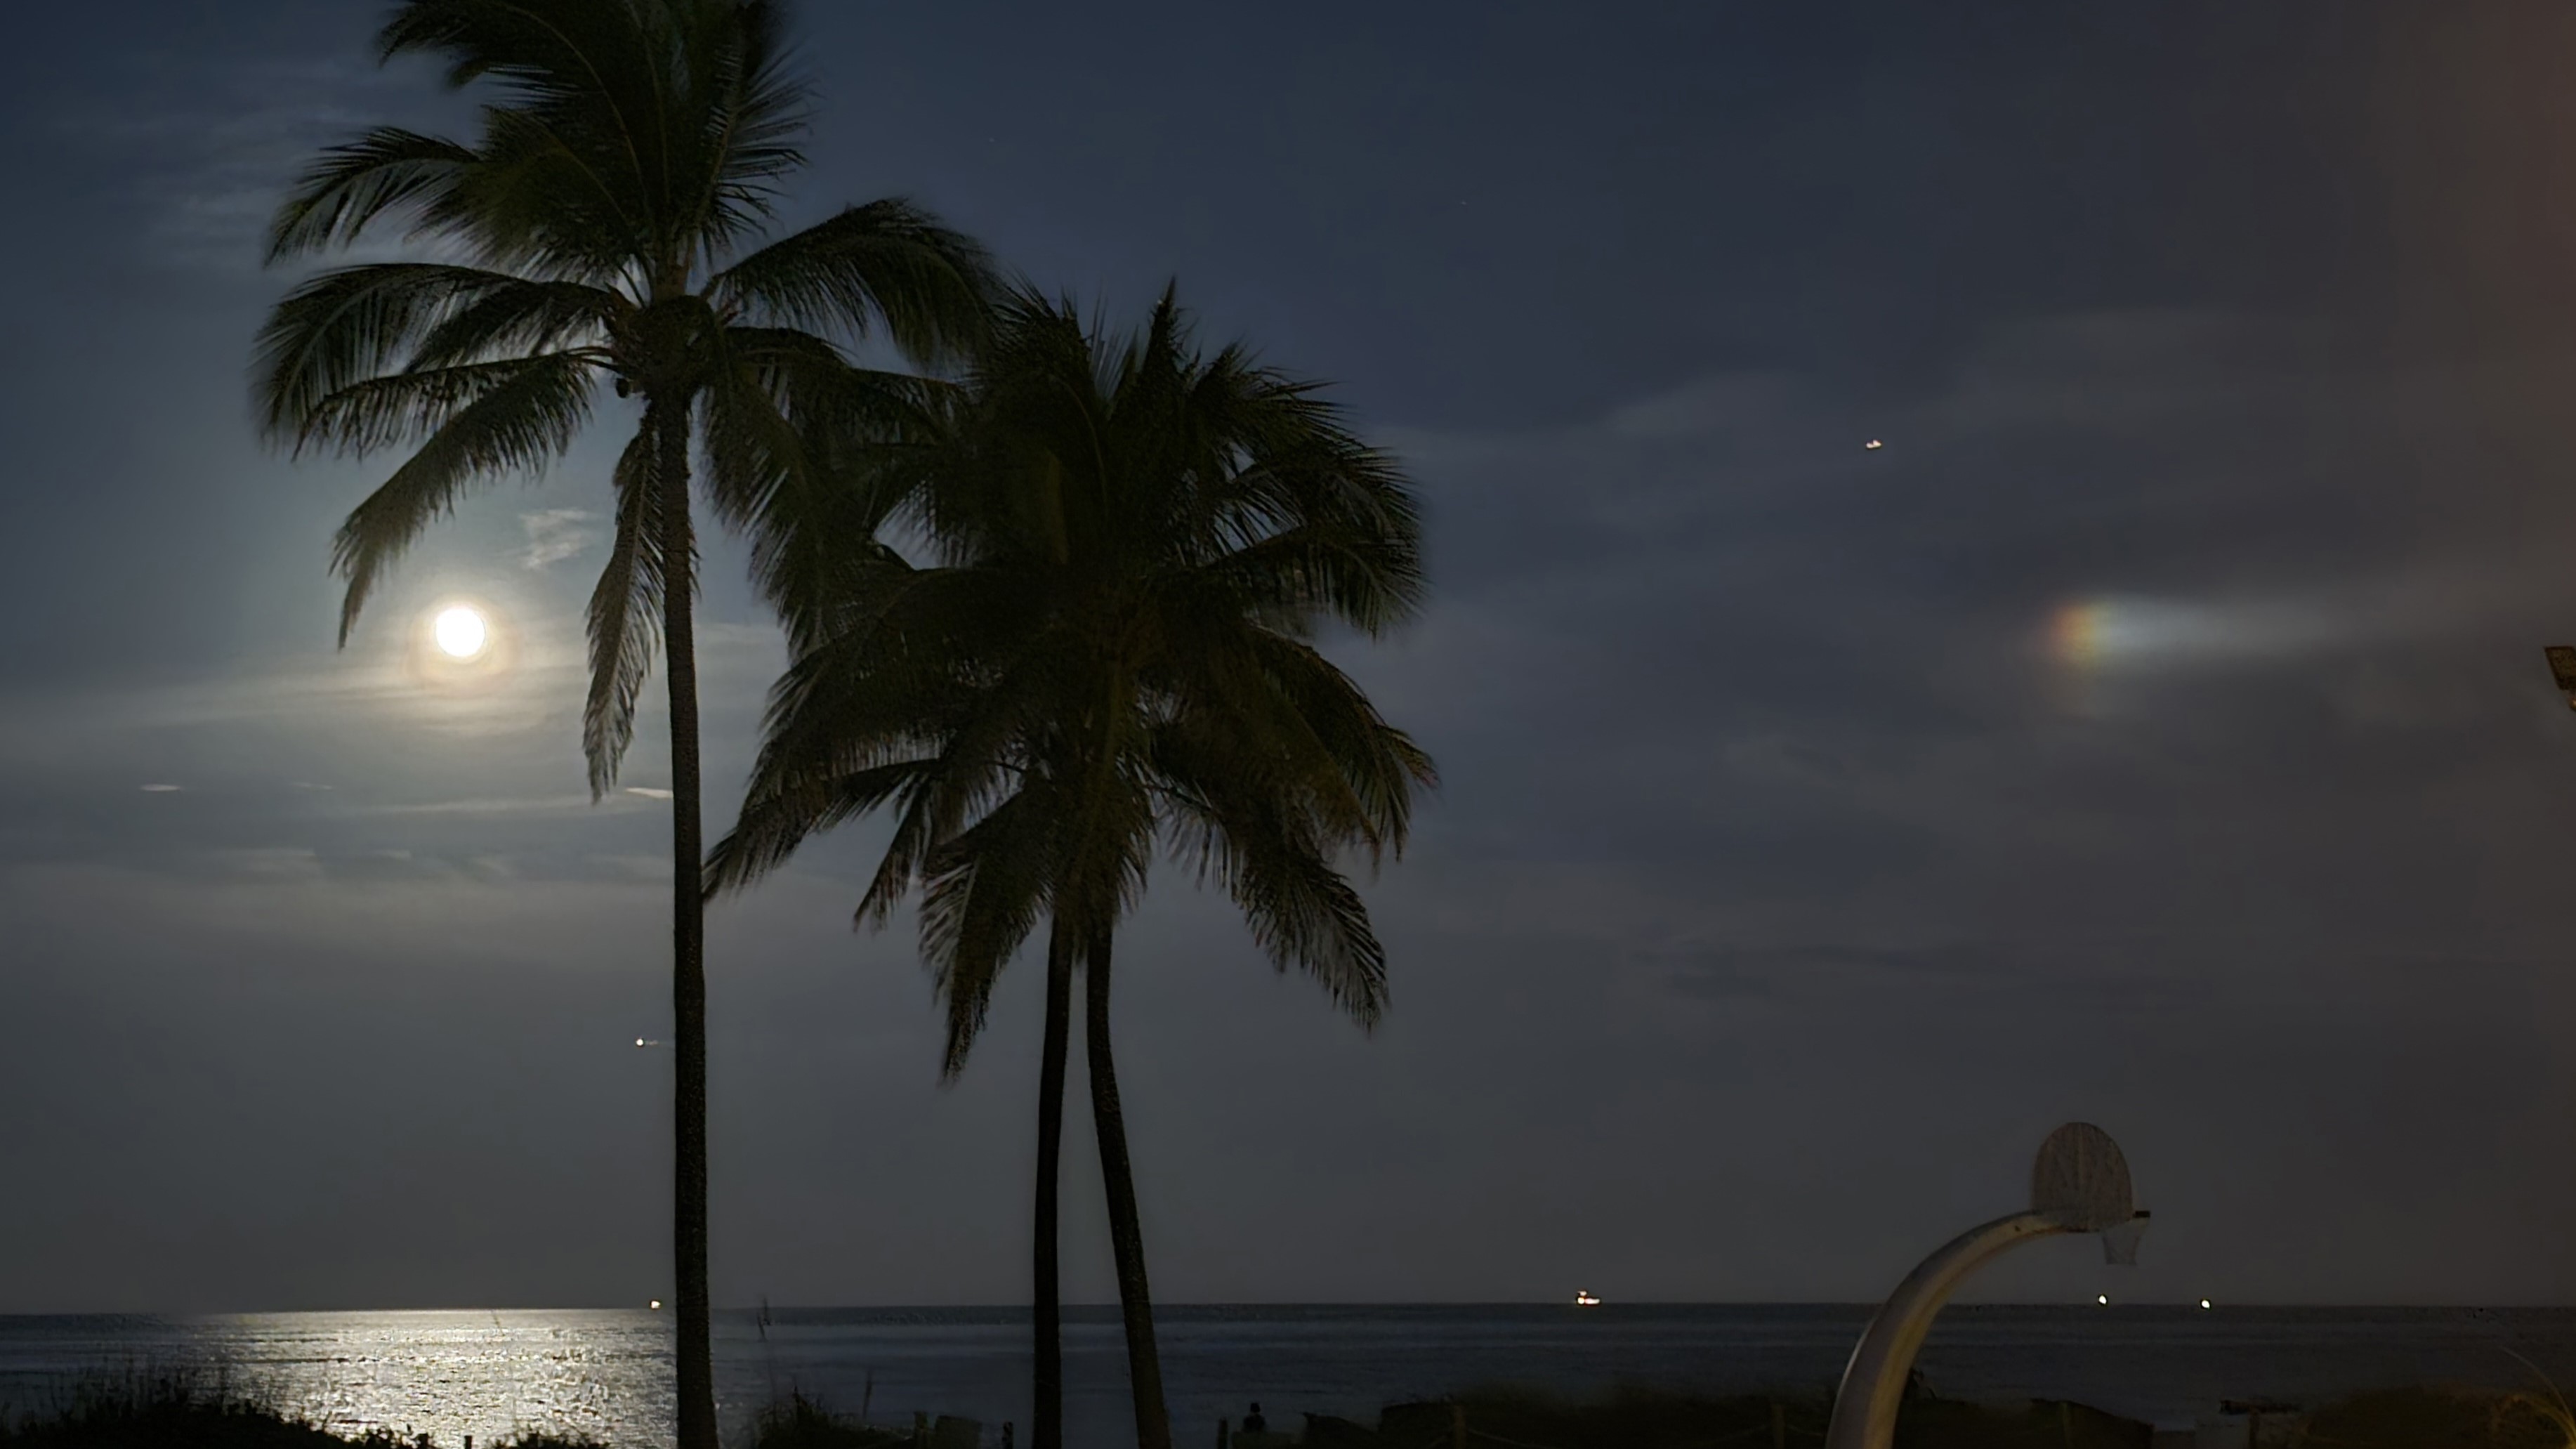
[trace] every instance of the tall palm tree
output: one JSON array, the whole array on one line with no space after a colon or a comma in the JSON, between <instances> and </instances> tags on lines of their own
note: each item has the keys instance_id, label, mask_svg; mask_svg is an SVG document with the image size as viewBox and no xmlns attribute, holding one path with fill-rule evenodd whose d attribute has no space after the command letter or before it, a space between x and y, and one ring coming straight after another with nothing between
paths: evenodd
<instances>
[{"instance_id":1,"label":"tall palm tree","mask_svg":"<svg viewBox=\"0 0 2576 1449\"><path fill-rule=\"evenodd\" d=\"M1048 973L1039 1147L1037 1445L1061 1443L1052 1358L1054 1187L1073 972L1083 975L1086 1052L1141 1447L1169 1446L1143 1241L1114 1064L1110 1009L1114 936L1162 850L1223 883L1280 969L1303 969L1363 1025L1385 1005L1385 956L1339 858L1402 849L1415 791L1435 779L1430 762L1310 640L1324 623L1377 635L1410 616L1422 589L1417 508L1395 463L1353 437L1314 386L1255 365L1239 346L1204 355L1168 292L1139 336L1096 339L1071 306L1024 294L1003 305L987 350L932 433L871 453L865 497L913 528L929 559L919 565L853 534L836 567L811 569L788 588L796 655L777 688L742 819L709 860L715 888L740 887L780 865L812 834L883 807L894 813L893 838L859 908L875 924L918 884L923 948L948 1012L947 1071L958 1070L981 1029L1000 968L1046 920Z\"/></svg>"},{"instance_id":2,"label":"tall palm tree","mask_svg":"<svg viewBox=\"0 0 2576 1449\"><path fill-rule=\"evenodd\" d=\"M826 461L862 436L899 435L931 385L853 366L846 346L878 332L923 364L954 360L981 336L992 270L981 248L903 201L879 201L761 245L783 182L801 167L808 91L783 63L782 13L773 0L400 0L378 38L380 59L418 53L444 61L449 86L485 88L479 133L470 142L381 127L324 152L288 195L272 226L273 262L341 248L384 226L427 244L434 259L347 266L301 281L280 301L258 342L254 387L265 432L291 447L410 454L340 528L333 563L347 584L339 631L343 643L384 573L424 529L469 493L563 453L593 416L603 383L637 402L635 431L613 470L614 542L587 611L591 676L583 739L595 798L614 781L657 650L668 682L674 816L675 1280L679 1445L715 1449L709 1334L705 1047L698 722L692 620L695 568L690 451L698 444L705 497L722 523L752 534L765 577L789 571Z\"/></svg>"}]
</instances>

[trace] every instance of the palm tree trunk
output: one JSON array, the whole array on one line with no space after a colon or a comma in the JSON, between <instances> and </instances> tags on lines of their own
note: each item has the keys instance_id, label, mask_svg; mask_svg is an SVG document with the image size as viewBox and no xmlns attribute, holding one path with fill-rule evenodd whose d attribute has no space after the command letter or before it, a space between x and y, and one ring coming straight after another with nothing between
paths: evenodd
<instances>
[{"instance_id":1,"label":"palm tree trunk","mask_svg":"<svg viewBox=\"0 0 2576 1449\"><path fill-rule=\"evenodd\" d=\"M1073 943L1071 929L1058 920L1050 927L1039 1105L1033 1265L1033 1449L1062 1449L1062 1360L1058 1208L1063 1110L1067 1071Z\"/></svg>"},{"instance_id":2,"label":"palm tree trunk","mask_svg":"<svg viewBox=\"0 0 2576 1449\"><path fill-rule=\"evenodd\" d=\"M1115 1074L1110 1032L1111 930L1102 927L1093 934L1086 955L1086 1056L1126 1341L1139 1449L1171 1449L1171 1433L1161 1378L1138 1209Z\"/></svg>"},{"instance_id":3,"label":"palm tree trunk","mask_svg":"<svg viewBox=\"0 0 2576 1449\"><path fill-rule=\"evenodd\" d=\"M663 616L673 793L675 1130L674 1229L678 1449L719 1449L712 1384L709 1257L705 1000L699 723L693 637L694 551L688 470L689 416L685 402L657 401L648 408L647 426L656 429L663 577Z\"/></svg>"}]
</instances>

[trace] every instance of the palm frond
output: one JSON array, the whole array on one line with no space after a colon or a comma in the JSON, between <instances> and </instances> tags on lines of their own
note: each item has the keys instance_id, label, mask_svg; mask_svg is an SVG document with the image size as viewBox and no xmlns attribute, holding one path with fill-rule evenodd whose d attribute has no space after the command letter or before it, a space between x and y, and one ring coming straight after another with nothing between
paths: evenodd
<instances>
[{"instance_id":1,"label":"palm frond","mask_svg":"<svg viewBox=\"0 0 2576 1449\"><path fill-rule=\"evenodd\" d=\"M589 415L593 390L590 363L579 354L561 353L538 359L454 412L400 468L347 518L335 538L333 570L347 581L339 632L344 646L366 599L384 571L434 519L451 511L467 490L511 471L535 471L566 449Z\"/></svg>"},{"instance_id":2,"label":"palm frond","mask_svg":"<svg viewBox=\"0 0 2576 1449\"><path fill-rule=\"evenodd\" d=\"M598 347L634 309L627 299L606 289L569 281L525 281L514 287L494 287L458 307L421 337L409 364L416 370L507 355L550 350L570 344Z\"/></svg>"},{"instance_id":3,"label":"palm frond","mask_svg":"<svg viewBox=\"0 0 2576 1449\"><path fill-rule=\"evenodd\" d=\"M794 330L732 326L719 330L707 393L707 447L709 499L729 526L757 531L789 490L810 504L824 488L845 492L886 472L886 464L900 450L918 449L935 435L943 385L925 378L858 367L827 340ZM849 518L853 538L872 535L900 502L900 495L884 500L878 512Z\"/></svg>"},{"instance_id":4,"label":"palm frond","mask_svg":"<svg viewBox=\"0 0 2576 1449\"><path fill-rule=\"evenodd\" d=\"M841 628L798 654L773 691L744 813L765 823L741 869L743 879L781 864L809 834L839 824L846 815L778 810L765 803L774 798L838 798L839 781L898 763L914 771L902 792L895 830L858 911L861 924L880 924L920 876L931 851L1004 798L1018 777L1021 724L1030 705L991 707L996 695L977 690L960 658L971 658L977 646L956 644L989 624L971 581L937 571L891 573L879 599L841 615ZM1004 676L997 696L1004 701L1036 693Z\"/></svg>"},{"instance_id":5,"label":"palm frond","mask_svg":"<svg viewBox=\"0 0 2576 1449\"><path fill-rule=\"evenodd\" d=\"M449 139L391 127L373 129L355 140L328 148L297 180L269 226L267 260L271 262L353 243L373 224L390 213L417 212L443 197L479 158L473 148Z\"/></svg>"},{"instance_id":6,"label":"palm frond","mask_svg":"<svg viewBox=\"0 0 2576 1449\"><path fill-rule=\"evenodd\" d=\"M464 244L482 265L541 273L602 286L621 285L639 297L649 295L668 243L669 220L656 211L656 198L642 190L623 136L582 135L583 117L496 106L483 109L479 162L427 211L417 230Z\"/></svg>"},{"instance_id":7,"label":"palm frond","mask_svg":"<svg viewBox=\"0 0 2576 1449\"><path fill-rule=\"evenodd\" d=\"M733 24L719 28L700 45L692 68L708 92L709 119L697 139L705 159L688 170L704 177L695 216L685 223L709 265L774 213L778 182L806 163L800 141L810 124L811 88L787 69L782 10L770 0L745 0L733 7Z\"/></svg>"},{"instance_id":8,"label":"palm frond","mask_svg":"<svg viewBox=\"0 0 2576 1449\"><path fill-rule=\"evenodd\" d=\"M347 386L323 399L308 414L296 443L297 452L314 445L329 446L346 455L359 457L433 434L460 411L533 369L556 367L568 359L596 365L601 359L590 353L563 353L392 373Z\"/></svg>"},{"instance_id":9,"label":"palm frond","mask_svg":"<svg viewBox=\"0 0 2576 1449\"><path fill-rule=\"evenodd\" d=\"M942 1068L943 1079L958 1075L986 1019L993 988L1005 963L1018 951L1049 907L1053 856L1049 814L1043 799L1026 790L1010 797L936 849L927 863L921 918L922 951L933 971L936 990L948 1009L948 1033Z\"/></svg>"},{"instance_id":10,"label":"palm frond","mask_svg":"<svg viewBox=\"0 0 2576 1449\"><path fill-rule=\"evenodd\" d=\"M656 289L674 280L665 269L696 259L710 268L772 216L779 181L804 163L800 140L809 125L810 91L789 65L782 9L771 0L405 0L379 36L383 55L421 53L443 59L451 86L488 85L500 103L487 111L474 192L443 219L487 248L486 255L602 276L609 257L593 245L604 240L646 269L638 284Z\"/></svg>"},{"instance_id":11,"label":"palm frond","mask_svg":"<svg viewBox=\"0 0 2576 1449\"><path fill-rule=\"evenodd\" d=\"M657 85L666 84L670 37L664 27L672 7L634 0L401 0L378 33L377 48L381 60L408 54L434 55L446 61L448 86L460 89L482 79L497 82L514 103L533 109L610 108L637 122L652 112Z\"/></svg>"},{"instance_id":12,"label":"palm frond","mask_svg":"<svg viewBox=\"0 0 2576 1449\"><path fill-rule=\"evenodd\" d=\"M655 464L657 428L649 421L625 447L612 478L616 501L615 528L608 560L596 584L586 614L590 675L583 719L583 747L594 801L611 789L633 736L637 703L662 641L661 611L663 585L661 487Z\"/></svg>"},{"instance_id":13,"label":"palm frond","mask_svg":"<svg viewBox=\"0 0 2576 1449\"><path fill-rule=\"evenodd\" d=\"M485 298L526 288L525 279L484 268L409 262L360 265L323 273L296 286L278 303L256 341L253 369L254 399L263 431L273 442L299 443L314 413L334 394L407 364L411 351L441 323Z\"/></svg>"},{"instance_id":14,"label":"palm frond","mask_svg":"<svg viewBox=\"0 0 2576 1449\"><path fill-rule=\"evenodd\" d=\"M1267 833L1249 829L1238 819L1224 829L1221 873L1231 897L1246 918L1255 940L1280 970L1299 969L1315 979L1332 1001L1364 1028L1373 1028L1385 1009L1388 993L1386 956L1360 895L1313 844L1287 832Z\"/></svg>"},{"instance_id":15,"label":"palm frond","mask_svg":"<svg viewBox=\"0 0 2576 1449\"><path fill-rule=\"evenodd\" d=\"M753 577L796 641L814 637L824 610L868 589L863 576L901 562L879 536L916 493L920 455L937 433L947 388L931 380L855 367L829 342L789 329L726 328L704 404L705 490L720 519L751 538Z\"/></svg>"},{"instance_id":16,"label":"palm frond","mask_svg":"<svg viewBox=\"0 0 2576 1449\"><path fill-rule=\"evenodd\" d=\"M986 333L988 299L997 292L994 264L980 244L903 199L891 198L856 206L744 256L714 279L709 292L720 304L741 309L758 321L829 335L865 336L881 327L892 342L915 361L937 364L969 356Z\"/></svg>"},{"instance_id":17,"label":"palm frond","mask_svg":"<svg viewBox=\"0 0 2576 1449\"><path fill-rule=\"evenodd\" d=\"M485 84L498 103L484 107L477 165L426 227L469 242L484 260L595 280L668 258L680 231L677 215L696 192L683 172L710 99L687 73L697 31L730 25L735 4L669 4L656 0L402 0L378 37L382 57L419 53L443 60L451 87Z\"/></svg>"},{"instance_id":18,"label":"palm frond","mask_svg":"<svg viewBox=\"0 0 2576 1449\"><path fill-rule=\"evenodd\" d=\"M1238 750L1209 737L1182 730L1159 730L1153 748L1156 769L1165 786L1165 828L1176 850L1219 879L1250 925L1256 942L1282 971L1295 967L1313 976L1332 999L1365 1027L1375 1024L1386 999L1385 956L1360 896L1330 862L1328 842L1292 795L1270 788L1259 770L1244 771Z\"/></svg>"},{"instance_id":19,"label":"palm frond","mask_svg":"<svg viewBox=\"0 0 2576 1449\"><path fill-rule=\"evenodd\" d=\"M1222 552L1193 577L1177 581L1184 588L1216 588L1276 617L1298 619L1306 626L1328 618L1375 638L1413 618L1424 588L1418 539L1341 521L1298 524Z\"/></svg>"},{"instance_id":20,"label":"palm frond","mask_svg":"<svg viewBox=\"0 0 2576 1449\"><path fill-rule=\"evenodd\" d=\"M934 766L932 761L905 759L845 772L817 772L784 781L770 780L750 793L735 827L710 851L707 861L708 894L741 892L786 863L805 840L874 811L922 783Z\"/></svg>"},{"instance_id":21,"label":"palm frond","mask_svg":"<svg viewBox=\"0 0 2576 1449\"><path fill-rule=\"evenodd\" d=\"M1187 667L1174 673L1181 682L1182 716L1203 739L1220 740L1246 752L1233 769L1258 776L1272 793L1296 800L1332 844L1361 846L1374 864L1386 854L1401 855L1408 836L1414 798L1439 783L1435 765L1411 738L1387 722L1359 686L1310 643L1255 626L1224 629L1222 624L1187 635L1194 648Z\"/></svg>"}]
</instances>

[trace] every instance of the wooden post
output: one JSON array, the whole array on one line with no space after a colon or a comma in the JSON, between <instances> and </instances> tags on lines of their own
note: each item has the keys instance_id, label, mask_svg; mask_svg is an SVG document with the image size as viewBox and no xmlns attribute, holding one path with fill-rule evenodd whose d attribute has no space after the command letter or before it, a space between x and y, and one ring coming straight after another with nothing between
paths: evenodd
<instances>
[{"instance_id":1,"label":"wooden post","mask_svg":"<svg viewBox=\"0 0 2576 1449\"><path fill-rule=\"evenodd\" d=\"M1452 1403L1451 1408L1451 1449L1467 1449L1468 1442L1466 1410L1462 1403Z\"/></svg>"},{"instance_id":2,"label":"wooden post","mask_svg":"<svg viewBox=\"0 0 2576 1449\"><path fill-rule=\"evenodd\" d=\"M1775 1399L1770 1405L1771 1415L1771 1433L1773 1449L1786 1449L1785 1405Z\"/></svg>"},{"instance_id":3,"label":"wooden post","mask_svg":"<svg viewBox=\"0 0 2576 1449\"><path fill-rule=\"evenodd\" d=\"M1231 1440L1230 1431L1230 1420L1226 1418L1220 1418L1217 1439L1217 1449L1230 1449Z\"/></svg>"}]
</instances>

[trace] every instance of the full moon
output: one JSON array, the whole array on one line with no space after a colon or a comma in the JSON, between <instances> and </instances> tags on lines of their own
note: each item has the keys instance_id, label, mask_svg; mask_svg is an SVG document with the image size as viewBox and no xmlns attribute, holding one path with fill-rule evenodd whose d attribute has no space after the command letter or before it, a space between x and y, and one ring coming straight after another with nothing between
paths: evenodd
<instances>
[{"instance_id":1,"label":"full moon","mask_svg":"<svg viewBox=\"0 0 2576 1449\"><path fill-rule=\"evenodd\" d=\"M488 635L486 621L477 610L459 604L441 611L432 622L432 637L439 650L451 659L466 660L479 655L486 646Z\"/></svg>"}]
</instances>

